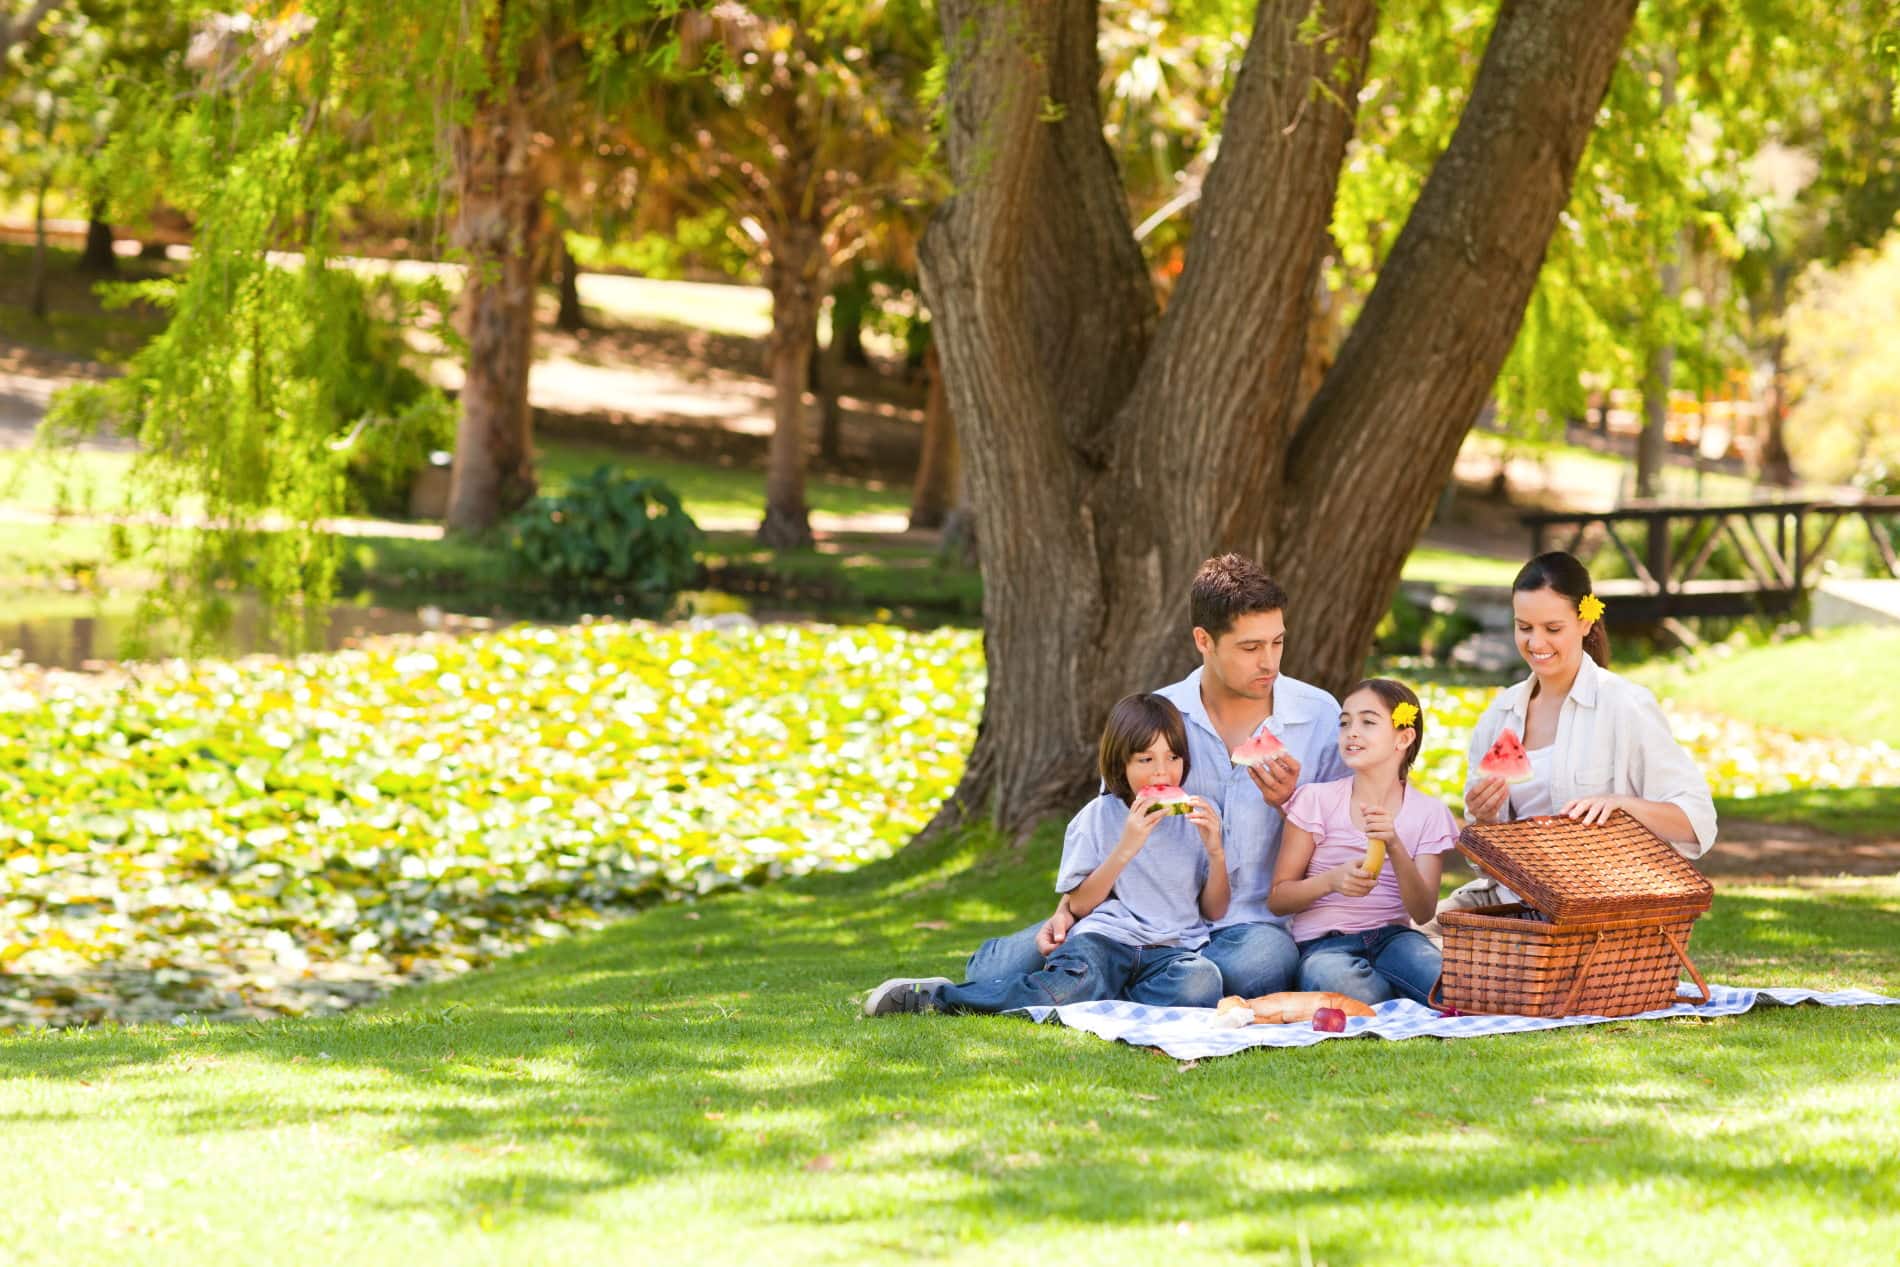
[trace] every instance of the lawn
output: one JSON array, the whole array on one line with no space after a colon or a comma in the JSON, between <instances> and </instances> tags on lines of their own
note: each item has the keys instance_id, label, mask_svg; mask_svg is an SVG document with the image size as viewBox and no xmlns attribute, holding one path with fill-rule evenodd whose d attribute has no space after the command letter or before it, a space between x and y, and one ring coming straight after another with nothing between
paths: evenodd
<instances>
[{"instance_id":1,"label":"lawn","mask_svg":"<svg viewBox=\"0 0 1900 1267\"><path fill-rule=\"evenodd\" d=\"M1163 1056L1009 1018L857 1018L854 996L895 970L953 973L979 936L1011 929L1045 908L1058 833L1045 829L1021 855L968 835L843 876L811 877L745 895L659 907L605 930L337 1019L221 1027L146 1027L0 1039L0 1110L9 1122L0 1258L18 1267L72 1262L75 1236L118 1263L276 1263L291 1244L304 1261L489 1264L622 1262L974 1263L1063 1259L1117 1263L1499 1263L1534 1247L1550 1262L1675 1261L1686 1244L1700 1261L1888 1263L1900 1228L1900 1016L1892 1010L1769 1010L1707 1022L1647 1022L1466 1042L1358 1040L1184 1065ZM1696 934L1695 955L1712 980L1900 989L1900 884L1872 881L1724 891Z\"/></svg>"},{"instance_id":2,"label":"lawn","mask_svg":"<svg viewBox=\"0 0 1900 1267\"><path fill-rule=\"evenodd\" d=\"M1900 628L1867 628L1823 632L1768 645L1716 647L1688 662L1658 662L1640 667L1632 674L1663 697L1798 734L1846 738L1860 743L1881 742L1900 749L1900 694L1888 682L1892 666L1900 662Z\"/></svg>"}]
</instances>

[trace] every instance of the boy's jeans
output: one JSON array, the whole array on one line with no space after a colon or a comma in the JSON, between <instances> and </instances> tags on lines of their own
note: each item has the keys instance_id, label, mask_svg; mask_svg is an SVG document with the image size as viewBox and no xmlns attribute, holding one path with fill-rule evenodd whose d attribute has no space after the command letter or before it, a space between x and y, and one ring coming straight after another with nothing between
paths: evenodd
<instances>
[{"instance_id":1,"label":"boy's jeans","mask_svg":"<svg viewBox=\"0 0 1900 1267\"><path fill-rule=\"evenodd\" d=\"M1055 1006L1084 1001L1121 998L1157 1006L1213 1007L1220 999L1221 981L1219 969L1196 953L1177 947L1133 947L1096 934L1073 934L1037 970L943 987L937 997L945 1010L990 1013L1034 1006Z\"/></svg>"},{"instance_id":2,"label":"boy's jeans","mask_svg":"<svg viewBox=\"0 0 1900 1267\"><path fill-rule=\"evenodd\" d=\"M1253 997L1293 989L1299 966L1299 952L1285 928L1277 923L1234 924L1217 930L1198 953L1221 971L1223 994ZM1010 935L986 940L971 957L966 968L966 979L976 981L1035 973L1044 963L1035 944L1040 922Z\"/></svg>"}]
</instances>

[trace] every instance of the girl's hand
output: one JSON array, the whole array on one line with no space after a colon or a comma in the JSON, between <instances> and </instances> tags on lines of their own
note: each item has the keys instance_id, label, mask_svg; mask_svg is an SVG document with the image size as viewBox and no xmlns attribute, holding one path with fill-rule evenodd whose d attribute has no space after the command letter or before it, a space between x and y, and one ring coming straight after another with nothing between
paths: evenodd
<instances>
[{"instance_id":1,"label":"girl's hand","mask_svg":"<svg viewBox=\"0 0 1900 1267\"><path fill-rule=\"evenodd\" d=\"M1375 885L1375 879L1358 863L1336 867L1326 873L1332 892L1351 898L1363 897L1371 893Z\"/></svg>"},{"instance_id":2,"label":"girl's hand","mask_svg":"<svg viewBox=\"0 0 1900 1267\"><path fill-rule=\"evenodd\" d=\"M1208 800L1195 796L1191 801L1191 807L1187 819L1198 831L1206 849L1211 854L1219 852L1222 844L1221 823L1217 812Z\"/></svg>"},{"instance_id":3,"label":"girl's hand","mask_svg":"<svg viewBox=\"0 0 1900 1267\"><path fill-rule=\"evenodd\" d=\"M1389 846L1397 845L1398 839L1390 811L1384 805L1372 805L1362 804L1360 807L1364 830L1369 839L1381 839Z\"/></svg>"},{"instance_id":4,"label":"girl's hand","mask_svg":"<svg viewBox=\"0 0 1900 1267\"><path fill-rule=\"evenodd\" d=\"M1491 775L1481 780L1468 791L1465 800L1466 815L1469 820L1488 824L1500 821L1509 798L1509 785L1501 776Z\"/></svg>"},{"instance_id":5,"label":"girl's hand","mask_svg":"<svg viewBox=\"0 0 1900 1267\"><path fill-rule=\"evenodd\" d=\"M1592 825L1602 824L1618 809L1624 808L1625 798L1617 796L1594 796L1574 799L1566 804L1560 812L1564 816Z\"/></svg>"}]
</instances>

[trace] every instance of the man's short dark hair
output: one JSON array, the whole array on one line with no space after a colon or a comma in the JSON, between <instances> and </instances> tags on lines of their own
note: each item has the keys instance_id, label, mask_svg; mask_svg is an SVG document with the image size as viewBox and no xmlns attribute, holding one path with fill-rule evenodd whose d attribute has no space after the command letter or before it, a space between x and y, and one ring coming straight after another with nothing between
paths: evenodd
<instances>
[{"instance_id":1,"label":"man's short dark hair","mask_svg":"<svg viewBox=\"0 0 1900 1267\"><path fill-rule=\"evenodd\" d=\"M1287 605L1287 596L1284 590L1253 561L1234 552L1210 558L1199 567L1191 586L1191 611L1193 626L1204 630L1216 640L1230 630L1240 617L1262 612L1283 611Z\"/></svg>"}]
</instances>

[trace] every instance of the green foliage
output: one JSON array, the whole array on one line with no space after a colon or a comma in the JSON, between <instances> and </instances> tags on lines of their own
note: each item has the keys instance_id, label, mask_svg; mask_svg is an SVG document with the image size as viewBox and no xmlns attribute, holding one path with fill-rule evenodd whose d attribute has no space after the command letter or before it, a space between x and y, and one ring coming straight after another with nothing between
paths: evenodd
<instances>
[{"instance_id":1,"label":"green foliage","mask_svg":"<svg viewBox=\"0 0 1900 1267\"><path fill-rule=\"evenodd\" d=\"M1900 232L1894 232L1876 249L1864 253L1836 271L1813 270L1804 280L1788 321L1792 405L1787 425L1788 441L1799 469L1811 479L1832 482L1858 482L1871 487L1900 467L1900 359L1893 354L1894 331L1900 330Z\"/></svg>"},{"instance_id":2,"label":"green foliage","mask_svg":"<svg viewBox=\"0 0 1900 1267\"><path fill-rule=\"evenodd\" d=\"M603 465L591 474L571 482L563 495L537 498L508 524L512 556L520 575L547 583L557 594L610 593L627 596L648 607L663 610L677 592L691 585L699 570L697 554L704 538L674 492L659 480L625 474Z\"/></svg>"},{"instance_id":3,"label":"green foliage","mask_svg":"<svg viewBox=\"0 0 1900 1267\"><path fill-rule=\"evenodd\" d=\"M298 661L165 667L133 677L91 677L0 667L0 863L12 905L0 938L0 960L17 972L62 972L105 961L128 967L177 963L336 962L389 971L463 966L633 903L861 862L888 853L921 827L954 784L974 733L982 684L979 645L970 633L778 626L751 632L603 623L561 631L523 627L463 640L428 638Z\"/></svg>"}]
</instances>

